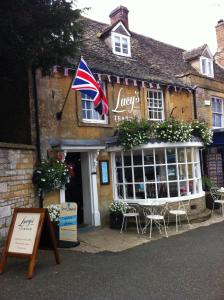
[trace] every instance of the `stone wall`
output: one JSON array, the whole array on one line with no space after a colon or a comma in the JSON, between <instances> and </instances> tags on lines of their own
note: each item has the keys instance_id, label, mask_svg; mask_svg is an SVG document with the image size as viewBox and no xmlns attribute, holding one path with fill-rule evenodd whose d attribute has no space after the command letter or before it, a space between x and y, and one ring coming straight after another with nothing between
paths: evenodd
<instances>
[{"instance_id":1,"label":"stone wall","mask_svg":"<svg viewBox=\"0 0 224 300\"><path fill-rule=\"evenodd\" d=\"M35 161L35 149L33 146L23 145L17 144L19 145L12 144L0 143L0 245L6 236L11 220L12 213L15 207L31 207L35 206L36 201L32 181L33 168Z\"/></svg>"}]
</instances>

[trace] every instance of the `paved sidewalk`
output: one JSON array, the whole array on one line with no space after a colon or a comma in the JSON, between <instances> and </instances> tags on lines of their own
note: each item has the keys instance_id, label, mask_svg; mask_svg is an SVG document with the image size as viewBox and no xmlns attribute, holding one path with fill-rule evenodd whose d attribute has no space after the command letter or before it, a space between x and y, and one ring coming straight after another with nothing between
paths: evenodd
<instances>
[{"instance_id":1,"label":"paved sidewalk","mask_svg":"<svg viewBox=\"0 0 224 300\"><path fill-rule=\"evenodd\" d=\"M85 252L92 253L97 253L105 251L115 252L119 252L153 241L157 240L164 237L164 235L160 235L157 229L158 228L154 228L151 240L149 238L149 233L143 234L138 235L135 227L130 227L125 231L121 234L119 230L111 229L107 227L99 228L92 231L78 234L78 238L80 242L80 246L71 249L75 251ZM212 224L220 222L224 220L222 216L214 214L210 219L203 222L197 223L193 223L189 228L189 224L183 224L179 227L179 231L180 232L176 233L175 224L170 225L168 229L168 233L169 237L178 234L204 226L208 226Z\"/></svg>"}]
</instances>

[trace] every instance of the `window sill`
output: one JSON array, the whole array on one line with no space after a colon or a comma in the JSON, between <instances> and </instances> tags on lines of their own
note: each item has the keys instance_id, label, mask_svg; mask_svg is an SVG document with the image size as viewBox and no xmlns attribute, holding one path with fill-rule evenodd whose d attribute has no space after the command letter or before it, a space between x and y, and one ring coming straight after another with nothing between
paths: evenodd
<instances>
[{"instance_id":1,"label":"window sill","mask_svg":"<svg viewBox=\"0 0 224 300\"><path fill-rule=\"evenodd\" d=\"M106 123L101 122L103 123L97 122L89 122L79 121L78 124L79 127L95 127L102 128L100 127L107 128L112 128L114 127L110 124Z\"/></svg>"}]
</instances>

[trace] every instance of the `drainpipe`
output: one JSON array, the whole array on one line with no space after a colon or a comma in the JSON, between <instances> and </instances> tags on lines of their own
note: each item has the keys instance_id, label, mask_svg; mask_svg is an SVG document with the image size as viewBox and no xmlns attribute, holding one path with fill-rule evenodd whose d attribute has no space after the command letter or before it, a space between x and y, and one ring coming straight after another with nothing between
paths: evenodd
<instances>
[{"instance_id":1,"label":"drainpipe","mask_svg":"<svg viewBox=\"0 0 224 300\"><path fill-rule=\"evenodd\" d=\"M31 70L32 75L32 79L33 93L34 101L35 117L35 121L36 137L36 141L37 157L37 161L40 162L41 158L40 138L40 134L39 115L39 110L37 94L36 75L36 70L33 66ZM39 197L39 207L42 208L43 206L43 194L41 190Z\"/></svg>"},{"instance_id":2,"label":"drainpipe","mask_svg":"<svg viewBox=\"0 0 224 300\"><path fill-rule=\"evenodd\" d=\"M197 111L196 96L196 89L200 86L196 85L195 85L192 90L193 101L194 115L194 119L197 119Z\"/></svg>"}]
</instances>

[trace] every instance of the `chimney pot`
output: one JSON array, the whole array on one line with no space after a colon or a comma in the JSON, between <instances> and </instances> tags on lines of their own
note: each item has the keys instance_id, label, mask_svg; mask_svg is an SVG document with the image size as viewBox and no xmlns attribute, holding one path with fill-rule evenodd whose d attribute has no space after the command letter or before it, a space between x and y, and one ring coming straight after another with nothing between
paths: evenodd
<instances>
[{"instance_id":1,"label":"chimney pot","mask_svg":"<svg viewBox=\"0 0 224 300\"><path fill-rule=\"evenodd\" d=\"M127 8L123 6L118 6L120 7L115 8L110 14L109 16L111 21L111 25L115 24L118 21L122 21L127 28L129 27L128 20L128 14L129 12Z\"/></svg>"}]
</instances>

